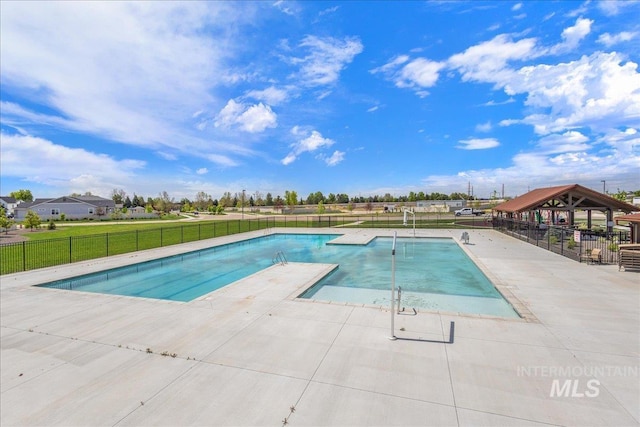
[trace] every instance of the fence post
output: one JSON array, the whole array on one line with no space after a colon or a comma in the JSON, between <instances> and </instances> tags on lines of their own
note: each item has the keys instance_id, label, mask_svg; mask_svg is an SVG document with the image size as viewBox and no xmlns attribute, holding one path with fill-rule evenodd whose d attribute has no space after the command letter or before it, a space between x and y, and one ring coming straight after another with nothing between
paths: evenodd
<instances>
[{"instance_id":1,"label":"fence post","mask_svg":"<svg viewBox=\"0 0 640 427\"><path fill-rule=\"evenodd\" d=\"M139 249L139 240L138 233L139 235L139 230L136 229L136 251L140 250Z\"/></svg>"},{"instance_id":2,"label":"fence post","mask_svg":"<svg viewBox=\"0 0 640 427\"><path fill-rule=\"evenodd\" d=\"M23 271L26 271L26 241L24 241L22 242L23 252Z\"/></svg>"},{"instance_id":3,"label":"fence post","mask_svg":"<svg viewBox=\"0 0 640 427\"><path fill-rule=\"evenodd\" d=\"M70 235L69 240L69 263L72 263L72 238Z\"/></svg>"},{"instance_id":4,"label":"fence post","mask_svg":"<svg viewBox=\"0 0 640 427\"><path fill-rule=\"evenodd\" d=\"M109 256L109 233L107 233L105 234L106 242L106 256Z\"/></svg>"}]
</instances>

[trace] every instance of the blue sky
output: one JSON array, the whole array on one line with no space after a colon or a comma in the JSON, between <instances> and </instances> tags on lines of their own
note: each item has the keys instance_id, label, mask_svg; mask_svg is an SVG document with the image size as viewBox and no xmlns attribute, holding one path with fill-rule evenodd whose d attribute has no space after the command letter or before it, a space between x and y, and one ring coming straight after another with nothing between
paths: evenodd
<instances>
[{"instance_id":1,"label":"blue sky","mask_svg":"<svg viewBox=\"0 0 640 427\"><path fill-rule=\"evenodd\" d=\"M351 196L443 192L467 192L469 183L478 197L488 197L495 191L514 196L533 188L574 183L601 190L604 179L608 191L640 190L640 1L421 2L141 2L4 2L0 2L0 79L1 89L0 194L27 188L38 198L88 192L109 198L113 188L149 198L163 191L178 200L203 191L218 199L226 191L282 195L292 189L305 198L310 192L345 193Z\"/></svg>"}]
</instances>

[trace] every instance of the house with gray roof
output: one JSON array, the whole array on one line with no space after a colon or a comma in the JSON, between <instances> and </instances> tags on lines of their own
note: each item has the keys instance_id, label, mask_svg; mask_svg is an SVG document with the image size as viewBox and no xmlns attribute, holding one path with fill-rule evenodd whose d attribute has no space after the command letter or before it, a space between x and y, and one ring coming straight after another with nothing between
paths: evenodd
<instances>
[{"instance_id":1,"label":"house with gray roof","mask_svg":"<svg viewBox=\"0 0 640 427\"><path fill-rule=\"evenodd\" d=\"M4 196L0 196L0 206L5 209L5 213L8 215L16 213L14 211L16 207L21 202L12 197Z\"/></svg>"},{"instance_id":2,"label":"house with gray roof","mask_svg":"<svg viewBox=\"0 0 640 427\"><path fill-rule=\"evenodd\" d=\"M61 219L61 215L64 214L65 219L102 219L107 217L114 212L115 204L113 200L104 198L97 196L64 196L56 198L47 198L37 199L32 202L22 203L15 207L14 213L17 221L24 220L28 211L33 211L44 221L51 219L57 220Z\"/></svg>"}]
</instances>

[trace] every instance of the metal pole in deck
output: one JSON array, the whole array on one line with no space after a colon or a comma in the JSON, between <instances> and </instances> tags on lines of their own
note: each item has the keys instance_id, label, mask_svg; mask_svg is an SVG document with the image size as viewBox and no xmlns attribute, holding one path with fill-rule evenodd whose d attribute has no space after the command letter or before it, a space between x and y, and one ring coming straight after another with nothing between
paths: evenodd
<instances>
[{"instance_id":1,"label":"metal pole in deck","mask_svg":"<svg viewBox=\"0 0 640 427\"><path fill-rule=\"evenodd\" d=\"M395 261L396 241L397 233L395 230L394 232L392 250L391 280L391 334L389 337L390 340L395 340L397 339L395 335L394 327L395 307Z\"/></svg>"}]
</instances>

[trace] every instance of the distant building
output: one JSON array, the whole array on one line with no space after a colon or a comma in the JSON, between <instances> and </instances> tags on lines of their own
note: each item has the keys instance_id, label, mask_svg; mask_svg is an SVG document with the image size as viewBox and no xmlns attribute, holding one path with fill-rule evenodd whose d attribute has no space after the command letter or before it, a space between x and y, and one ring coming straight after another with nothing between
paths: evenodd
<instances>
[{"instance_id":1,"label":"distant building","mask_svg":"<svg viewBox=\"0 0 640 427\"><path fill-rule=\"evenodd\" d=\"M14 212L16 220L24 220L28 211L34 211L43 220L48 220L50 219L59 220L64 213L65 219L99 219L104 218L114 212L115 208L115 204L113 200L107 199L97 196L62 196L64 197L41 199L37 199L32 202L22 203L15 207Z\"/></svg>"},{"instance_id":2,"label":"distant building","mask_svg":"<svg viewBox=\"0 0 640 427\"><path fill-rule=\"evenodd\" d=\"M416 202L416 212L427 212L440 211L447 212L455 210L461 208L466 207L468 201L464 200L424 200Z\"/></svg>"},{"instance_id":3,"label":"distant building","mask_svg":"<svg viewBox=\"0 0 640 427\"><path fill-rule=\"evenodd\" d=\"M11 214L15 214L14 209L15 211L15 207L21 202L14 199L16 198L5 196L0 196L0 206L5 209L7 215Z\"/></svg>"}]
</instances>

